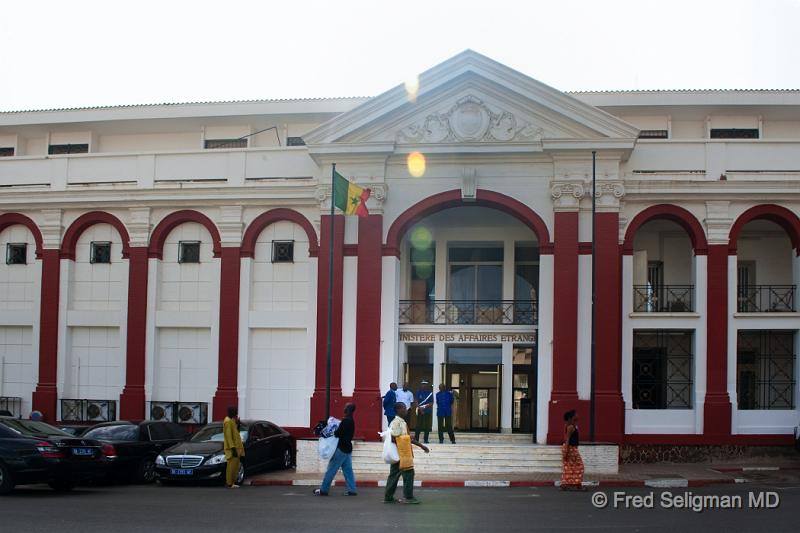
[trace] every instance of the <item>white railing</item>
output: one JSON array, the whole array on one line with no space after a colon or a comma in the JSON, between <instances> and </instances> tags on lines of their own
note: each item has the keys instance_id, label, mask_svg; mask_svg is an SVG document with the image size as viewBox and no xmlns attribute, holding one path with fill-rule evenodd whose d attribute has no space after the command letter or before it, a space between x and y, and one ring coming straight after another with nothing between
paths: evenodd
<instances>
[{"instance_id":1,"label":"white railing","mask_svg":"<svg viewBox=\"0 0 800 533\"><path fill-rule=\"evenodd\" d=\"M48 187L55 190L64 190L71 186L100 185L128 185L141 188L152 188L164 184L187 182L202 182L221 183L238 186L282 178L297 179L318 177L319 168L309 155L305 147L283 147L273 148L231 149L159 152L145 153L97 153L62 155L23 156L0 159L0 192L4 188L35 186Z\"/></svg>"}]
</instances>

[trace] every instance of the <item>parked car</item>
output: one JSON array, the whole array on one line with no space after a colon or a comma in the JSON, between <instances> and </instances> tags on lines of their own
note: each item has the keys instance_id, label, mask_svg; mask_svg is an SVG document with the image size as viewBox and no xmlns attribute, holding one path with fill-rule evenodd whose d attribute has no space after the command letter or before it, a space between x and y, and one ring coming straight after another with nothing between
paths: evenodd
<instances>
[{"instance_id":1,"label":"parked car","mask_svg":"<svg viewBox=\"0 0 800 533\"><path fill-rule=\"evenodd\" d=\"M109 477L119 481L128 481L136 483L149 483L155 480L154 462L159 453L176 444L185 441L188 435L184 427L176 423L164 421L146 421L140 422L119 421L101 423L90 428L82 438L95 439L108 446L104 459L109 467Z\"/></svg>"},{"instance_id":2,"label":"parked car","mask_svg":"<svg viewBox=\"0 0 800 533\"><path fill-rule=\"evenodd\" d=\"M223 449L223 423L213 423L207 425L194 434L190 440L172 447L161 453L156 460L156 471L161 482L200 481L213 481L224 482L225 477L226 461ZM237 483L241 483L245 477L272 467L290 468L294 463L294 443L290 434L278 426L267 421L255 420L245 420L241 422L240 432L245 449L245 454L241 463Z\"/></svg>"},{"instance_id":3,"label":"parked car","mask_svg":"<svg viewBox=\"0 0 800 533\"><path fill-rule=\"evenodd\" d=\"M79 482L97 477L103 474L103 447L101 443L93 439L77 438L43 422L17 419L12 417L1 416L0 421L0 494L8 493L17 485L47 483L55 490L64 491L70 490Z\"/></svg>"},{"instance_id":4,"label":"parked car","mask_svg":"<svg viewBox=\"0 0 800 533\"><path fill-rule=\"evenodd\" d=\"M91 426L82 425L78 425L60 424L57 428L76 437L82 436Z\"/></svg>"}]
</instances>

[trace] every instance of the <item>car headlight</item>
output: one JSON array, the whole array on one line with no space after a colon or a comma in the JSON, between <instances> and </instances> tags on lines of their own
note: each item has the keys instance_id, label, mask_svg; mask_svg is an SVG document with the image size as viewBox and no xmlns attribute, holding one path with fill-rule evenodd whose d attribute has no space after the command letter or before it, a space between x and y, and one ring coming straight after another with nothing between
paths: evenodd
<instances>
[{"instance_id":1,"label":"car headlight","mask_svg":"<svg viewBox=\"0 0 800 533\"><path fill-rule=\"evenodd\" d=\"M155 464L160 466L164 466L166 464L165 461L164 457L162 455L158 455L155 460Z\"/></svg>"},{"instance_id":2,"label":"car headlight","mask_svg":"<svg viewBox=\"0 0 800 533\"><path fill-rule=\"evenodd\" d=\"M211 458L207 460L205 464L208 465L216 465L224 463L227 461L224 453L220 453L211 457Z\"/></svg>"}]
</instances>

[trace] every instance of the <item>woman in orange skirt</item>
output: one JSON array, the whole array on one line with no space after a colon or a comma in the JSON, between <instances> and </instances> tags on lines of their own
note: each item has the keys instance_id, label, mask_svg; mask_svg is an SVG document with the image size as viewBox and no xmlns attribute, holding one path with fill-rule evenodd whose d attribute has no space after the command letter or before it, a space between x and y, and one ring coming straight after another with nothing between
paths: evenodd
<instances>
[{"instance_id":1,"label":"woman in orange skirt","mask_svg":"<svg viewBox=\"0 0 800 533\"><path fill-rule=\"evenodd\" d=\"M584 473L584 465L578 448L579 444L579 434L577 424L578 418L575 410L570 410L564 414L565 426L565 435L564 442L562 446L562 474L560 486L561 490L585 490L582 485Z\"/></svg>"}]
</instances>

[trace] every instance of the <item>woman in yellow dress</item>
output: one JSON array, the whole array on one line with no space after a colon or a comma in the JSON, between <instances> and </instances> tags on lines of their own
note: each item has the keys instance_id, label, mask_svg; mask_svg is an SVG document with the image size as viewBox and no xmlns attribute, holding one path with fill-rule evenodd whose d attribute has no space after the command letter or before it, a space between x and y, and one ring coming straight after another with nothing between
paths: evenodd
<instances>
[{"instance_id":1,"label":"woman in yellow dress","mask_svg":"<svg viewBox=\"0 0 800 533\"><path fill-rule=\"evenodd\" d=\"M236 407L232 406L227 409L228 416L224 419L223 426L223 433L224 451L227 463L226 470L226 487L231 488L239 488L239 485L236 484L240 466L241 458L244 457L244 448L239 429L238 411Z\"/></svg>"}]
</instances>

